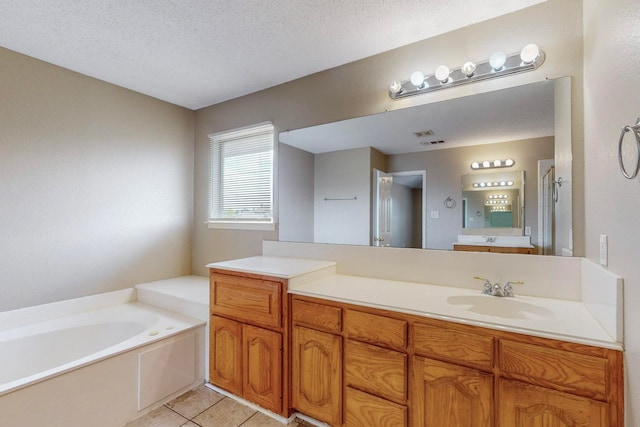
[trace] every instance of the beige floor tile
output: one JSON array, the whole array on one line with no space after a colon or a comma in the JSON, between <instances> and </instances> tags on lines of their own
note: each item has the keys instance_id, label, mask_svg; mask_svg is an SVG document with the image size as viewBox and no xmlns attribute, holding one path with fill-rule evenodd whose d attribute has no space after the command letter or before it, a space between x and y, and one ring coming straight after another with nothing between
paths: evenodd
<instances>
[{"instance_id":1,"label":"beige floor tile","mask_svg":"<svg viewBox=\"0 0 640 427\"><path fill-rule=\"evenodd\" d=\"M202 385L195 389L189 391L183 394L172 401L166 404L166 406L188 419L192 419L193 418L224 398L223 395Z\"/></svg>"},{"instance_id":2,"label":"beige floor tile","mask_svg":"<svg viewBox=\"0 0 640 427\"><path fill-rule=\"evenodd\" d=\"M241 427L284 427L283 424L268 416L259 412L258 412L250 418L244 423L243 423ZM297 423L289 424L289 427L293 427L297 426Z\"/></svg>"},{"instance_id":3,"label":"beige floor tile","mask_svg":"<svg viewBox=\"0 0 640 427\"><path fill-rule=\"evenodd\" d=\"M189 420L185 418L166 407L162 406L144 416L127 423L125 427L179 427Z\"/></svg>"},{"instance_id":4,"label":"beige floor tile","mask_svg":"<svg viewBox=\"0 0 640 427\"><path fill-rule=\"evenodd\" d=\"M239 403L229 398L225 398L193 419L193 421L203 427L233 427L238 426L251 417L255 412L254 410Z\"/></svg>"},{"instance_id":5,"label":"beige floor tile","mask_svg":"<svg viewBox=\"0 0 640 427\"><path fill-rule=\"evenodd\" d=\"M196 424L190 421L186 423L179 427L201 427Z\"/></svg>"}]
</instances>

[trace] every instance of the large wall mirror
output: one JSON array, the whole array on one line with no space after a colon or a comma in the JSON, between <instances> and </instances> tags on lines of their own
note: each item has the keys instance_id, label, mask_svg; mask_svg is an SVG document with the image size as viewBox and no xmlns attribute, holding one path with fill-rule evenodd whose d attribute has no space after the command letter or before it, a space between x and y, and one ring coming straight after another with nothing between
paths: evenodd
<instances>
[{"instance_id":1,"label":"large wall mirror","mask_svg":"<svg viewBox=\"0 0 640 427\"><path fill-rule=\"evenodd\" d=\"M451 250L462 239L500 240L502 236L513 236L529 243L537 254L572 255L571 133L571 80L565 77L357 118L284 132L279 135L279 239L283 241L405 247ZM511 186L500 188L500 182L510 182Z\"/></svg>"}]
</instances>

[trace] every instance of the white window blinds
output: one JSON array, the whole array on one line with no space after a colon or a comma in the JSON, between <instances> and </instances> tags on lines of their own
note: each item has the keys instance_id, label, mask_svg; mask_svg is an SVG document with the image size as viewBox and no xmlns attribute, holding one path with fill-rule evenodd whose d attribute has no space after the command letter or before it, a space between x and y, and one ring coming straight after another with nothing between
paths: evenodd
<instances>
[{"instance_id":1,"label":"white window blinds","mask_svg":"<svg viewBox=\"0 0 640 427\"><path fill-rule=\"evenodd\" d=\"M274 127L269 123L248 128L210 135L211 165L211 174L209 198L209 221L214 222L218 221L223 222L235 221L242 222L272 222L273 214L273 173Z\"/></svg>"}]
</instances>

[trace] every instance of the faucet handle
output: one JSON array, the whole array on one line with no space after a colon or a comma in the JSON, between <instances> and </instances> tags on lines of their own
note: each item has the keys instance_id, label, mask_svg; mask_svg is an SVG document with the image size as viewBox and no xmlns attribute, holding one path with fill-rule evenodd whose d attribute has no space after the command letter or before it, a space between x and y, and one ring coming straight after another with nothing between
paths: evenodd
<instances>
[{"instance_id":1,"label":"faucet handle","mask_svg":"<svg viewBox=\"0 0 640 427\"><path fill-rule=\"evenodd\" d=\"M484 282L482 293L484 294L491 295L492 293L492 287L491 283L488 279L478 276L474 276L474 279L481 280L485 281Z\"/></svg>"},{"instance_id":2,"label":"faucet handle","mask_svg":"<svg viewBox=\"0 0 640 427\"><path fill-rule=\"evenodd\" d=\"M504 292L504 296L508 297L512 297L514 296L513 292L513 288L512 285L520 285L524 284L524 281L507 281L504 286L503 291Z\"/></svg>"}]
</instances>

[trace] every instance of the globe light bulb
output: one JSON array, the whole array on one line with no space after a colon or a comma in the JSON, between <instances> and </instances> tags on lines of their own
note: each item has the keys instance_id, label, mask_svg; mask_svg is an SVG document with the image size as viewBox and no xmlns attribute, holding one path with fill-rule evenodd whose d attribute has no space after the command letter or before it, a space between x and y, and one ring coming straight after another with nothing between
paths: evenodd
<instances>
[{"instance_id":1,"label":"globe light bulb","mask_svg":"<svg viewBox=\"0 0 640 427\"><path fill-rule=\"evenodd\" d=\"M489 61L490 65L494 71L499 71L503 68L506 61L506 55L503 51L498 51L493 53L490 57Z\"/></svg>"},{"instance_id":2,"label":"globe light bulb","mask_svg":"<svg viewBox=\"0 0 640 427\"><path fill-rule=\"evenodd\" d=\"M416 71L411 74L410 80L413 85L419 88L422 88L425 83L424 81L425 77L423 73L419 71Z\"/></svg>"},{"instance_id":3,"label":"globe light bulb","mask_svg":"<svg viewBox=\"0 0 640 427\"><path fill-rule=\"evenodd\" d=\"M478 169L480 166L478 162L474 162L471 164L471 168L474 169Z\"/></svg>"},{"instance_id":4,"label":"globe light bulb","mask_svg":"<svg viewBox=\"0 0 640 427\"><path fill-rule=\"evenodd\" d=\"M474 74L476 69L476 65L472 62L465 62L461 68L461 70L466 77L472 77Z\"/></svg>"},{"instance_id":5,"label":"globe light bulb","mask_svg":"<svg viewBox=\"0 0 640 427\"><path fill-rule=\"evenodd\" d=\"M540 53L539 47L534 44L528 44L521 50L520 57L524 64L530 64L534 62L538 57Z\"/></svg>"},{"instance_id":6,"label":"globe light bulb","mask_svg":"<svg viewBox=\"0 0 640 427\"><path fill-rule=\"evenodd\" d=\"M390 85L389 89L391 93L396 94L400 93L402 90L402 84L398 81L393 81Z\"/></svg>"},{"instance_id":7,"label":"globe light bulb","mask_svg":"<svg viewBox=\"0 0 640 427\"><path fill-rule=\"evenodd\" d=\"M514 160L512 159L506 159L505 162L505 166L513 166L514 162Z\"/></svg>"},{"instance_id":8,"label":"globe light bulb","mask_svg":"<svg viewBox=\"0 0 640 427\"><path fill-rule=\"evenodd\" d=\"M489 161L484 161L482 164L484 168L489 168L491 165Z\"/></svg>"},{"instance_id":9,"label":"globe light bulb","mask_svg":"<svg viewBox=\"0 0 640 427\"><path fill-rule=\"evenodd\" d=\"M501 161L499 160L495 160L493 163L494 167L501 167L502 165Z\"/></svg>"},{"instance_id":10,"label":"globe light bulb","mask_svg":"<svg viewBox=\"0 0 640 427\"><path fill-rule=\"evenodd\" d=\"M436 68L435 72L435 76L441 83L445 83L448 81L449 77L450 71L448 67L444 65L441 65Z\"/></svg>"}]
</instances>

